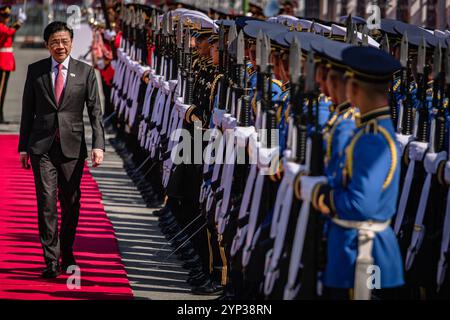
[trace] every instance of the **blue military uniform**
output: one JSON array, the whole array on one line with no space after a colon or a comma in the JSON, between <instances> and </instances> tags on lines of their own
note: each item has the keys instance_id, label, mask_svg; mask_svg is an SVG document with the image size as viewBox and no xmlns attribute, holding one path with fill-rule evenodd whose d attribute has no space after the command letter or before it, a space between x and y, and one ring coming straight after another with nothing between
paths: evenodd
<instances>
[{"instance_id":1,"label":"blue military uniform","mask_svg":"<svg viewBox=\"0 0 450 320\"><path fill-rule=\"evenodd\" d=\"M320 100L323 102L319 104L319 121L323 129L322 131L324 139L325 161L325 174L328 178L330 186L335 186L334 180L339 174L339 163L338 159L343 155L345 148L353 134L354 129L356 128L355 119L358 113L355 108L352 107L348 101L343 102L335 106L330 106L331 100L323 96ZM346 70L342 68L343 62L342 52L351 45L345 43L323 39L317 39L310 44L312 48L321 61L327 68L332 69L343 74ZM328 113L326 123L322 123Z\"/></svg>"},{"instance_id":2,"label":"blue military uniform","mask_svg":"<svg viewBox=\"0 0 450 320\"><path fill-rule=\"evenodd\" d=\"M332 223L329 228L328 237L327 264L324 276L324 284L329 287L338 288L352 288L355 284L355 268L359 251L358 240L359 229L347 226L355 222L360 223L371 222L375 224L386 224L386 228L374 233L372 254L373 264L379 267L380 273L381 288L397 287L403 285L403 268L401 255L395 234L389 225L389 221L396 211L400 175L399 154L395 138L395 132L390 115L389 106L377 108L363 115L344 153L339 159L340 174L335 178L334 184L319 184L314 188L312 200L313 205L320 207L322 203L331 210ZM351 70L350 75L358 79L369 82L377 76L387 82L391 73L400 67L398 62L382 51L366 47L351 47L343 51L343 61ZM370 66L363 61L374 61ZM368 78L363 76L369 72Z\"/></svg>"},{"instance_id":3,"label":"blue military uniform","mask_svg":"<svg viewBox=\"0 0 450 320\"><path fill-rule=\"evenodd\" d=\"M400 175L399 166L399 157L395 139L395 132L389 114L389 109L385 107L361 118L361 122L347 148L345 156L341 158L339 164L342 168L341 174L335 179L336 186L327 194L332 211L338 219L361 221L373 220L378 221L385 221L390 219L396 210L396 205ZM353 286L354 272L354 266L357 254L357 242L358 234L357 230L347 229L332 223L328 235L328 263L324 280L326 286L341 288L348 288ZM381 271L381 287L395 287L403 284L403 272L402 261L395 234L390 227L376 235L373 246L373 255L375 264L379 266ZM335 272L338 267L343 272Z\"/></svg>"}]
</instances>

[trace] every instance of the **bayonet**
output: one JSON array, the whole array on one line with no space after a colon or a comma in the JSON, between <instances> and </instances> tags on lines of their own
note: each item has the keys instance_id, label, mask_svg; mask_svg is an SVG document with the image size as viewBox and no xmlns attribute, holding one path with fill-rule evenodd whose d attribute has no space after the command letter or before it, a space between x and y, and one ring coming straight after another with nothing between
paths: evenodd
<instances>
[{"instance_id":1,"label":"bayonet","mask_svg":"<svg viewBox=\"0 0 450 320\"><path fill-rule=\"evenodd\" d=\"M351 14L349 14L346 20L346 31L345 42L347 43L351 43L351 41L353 34L353 27Z\"/></svg>"},{"instance_id":2,"label":"bayonet","mask_svg":"<svg viewBox=\"0 0 450 320\"><path fill-rule=\"evenodd\" d=\"M232 25L229 31L228 38L228 54L232 56L234 59L233 53L235 53L235 41L237 37L237 30L235 25Z\"/></svg>"},{"instance_id":3,"label":"bayonet","mask_svg":"<svg viewBox=\"0 0 450 320\"><path fill-rule=\"evenodd\" d=\"M417 95L419 106L416 112L418 115L418 122L416 122L417 126L415 132L416 139L421 142L428 142L429 138L429 134L428 129L429 126L428 121L428 109L426 105L426 94L428 83L428 78L429 68L426 64L426 44L425 39L423 36L419 45L417 61L417 72L418 76L417 83ZM412 108L409 104L407 110L412 113Z\"/></svg>"},{"instance_id":4,"label":"bayonet","mask_svg":"<svg viewBox=\"0 0 450 320\"><path fill-rule=\"evenodd\" d=\"M390 48L389 39L387 34L384 34L383 38L380 45L380 49L388 53L390 53Z\"/></svg>"},{"instance_id":5,"label":"bayonet","mask_svg":"<svg viewBox=\"0 0 450 320\"><path fill-rule=\"evenodd\" d=\"M185 37L184 46L185 59L186 81L186 89L184 103L188 105L192 105L193 96L192 98L193 92L193 80L191 66L192 62L191 60L192 58L190 44L190 32L189 28L187 28Z\"/></svg>"},{"instance_id":6,"label":"bayonet","mask_svg":"<svg viewBox=\"0 0 450 320\"><path fill-rule=\"evenodd\" d=\"M262 52L261 54L262 47L263 35L262 30L259 30L256 40L256 49L255 53L256 65L260 67L261 65L261 58Z\"/></svg>"},{"instance_id":7,"label":"bayonet","mask_svg":"<svg viewBox=\"0 0 450 320\"><path fill-rule=\"evenodd\" d=\"M315 26L315 21L312 21L312 22L308 31L311 33L315 33L314 34L316 33Z\"/></svg>"},{"instance_id":8,"label":"bayonet","mask_svg":"<svg viewBox=\"0 0 450 320\"><path fill-rule=\"evenodd\" d=\"M301 74L301 55L300 46L296 37L294 37L294 39L292 43L291 44L289 54L289 64L290 68L291 84L298 84Z\"/></svg>"},{"instance_id":9,"label":"bayonet","mask_svg":"<svg viewBox=\"0 0 450 320\"><path fill-rule=\"evenodd\" d=\"M422 37L418 50L417 70L417 73L421 75L423 75L426 61L426 46L425 39L426 38Z\"/></svg>"},{"instance_id":10,"label":"bayonet","mask_svg":"<svg viewBox=\"0 0 450 320\"><path fill-rule=\"evenodd\" d=\"M401 65L403 68L407 68L408 56L408 52L409 48L407 32L405 31L401 41L400 56L400 61Z\"/></svg>"},{"instance_id":11,"label":"bayonet","mask_svg":"<svg viewBox=\"0 0 450 320\"><path fill-rule=\"evenodd\" d=\"M368 30L367 26L364 26L363 30L362 31L362 46L366 46L365 47L369 46L368 34L369 30Z\"/></svg>"},{"instance_id":12,"label":"bayonet","mask_svg":"<svg viewBox=\"0 0 450 320\"><path fill-rule=\"evenodd\" d=\"M441 44L439 41L438 44L435 48L434 52L433 71L432 75L433 79L433 89L432 106L433 112L436 112L436 114L432 121L430 140L430 152L440 152L445 150L445 137L446 125L445 111L443 107L443 92L440 92L441 86L442 64L442 53Z\"/></svg>"},{"instance_id":13,"label":"bayonet","mask_svg":"<svg viewBox=\"0 0 450 320\"><path fill-rule=\"evenodd\" d=\"M356 25L353 25L352 30L352 37L351 44L353 45L357 45L358 43L358 31Z\"/></svg>"},{"instance_id":14,"label":"bayonet","mask_svg":"<svg viewBox=\"0 0 450 320\"><path fill-rule=\"evenodd\" d=\"M315 66L314 55L312 51L310 51L307 56L306 66L307 70L306 72L305 89L306 93L311 93L315 91Z\"/></svg>"},{"instance_id":15,"label":"bayonet","mask_svg":"<svg viewBox=\"0 0 450 320\"><path fill-rule=\"evenodd\" d=\"M237 65L242 65L244 64L245 48L243 31L241 30L239 33L237 40L236 59Z\"/></svg>"}]
</instances>

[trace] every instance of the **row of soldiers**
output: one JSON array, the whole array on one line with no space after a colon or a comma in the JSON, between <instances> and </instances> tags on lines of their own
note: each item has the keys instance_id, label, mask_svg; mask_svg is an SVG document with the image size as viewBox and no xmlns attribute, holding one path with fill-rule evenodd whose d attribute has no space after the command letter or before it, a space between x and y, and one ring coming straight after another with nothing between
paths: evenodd
<instances>
[{"instance_id":1,"label":"row of soldiers","mask_svg":"<svg viewBox=\"0 0 450 320\"><path fill-rule=\"evenodd\" d=\"M222 299L339 299L450 298L450 278L444 275L450 256L450 182L448 101L450 93L450 40L448 31L433 31L393 20L382 19L379 29L369 31L363 19L348 16L342 24L283 15L264 20L247 17L215 21L200 11L179 8L165 13L145 6L131 4L118 7L119 17L116 37L120 37L111 97L118 125L118 135L123 138L136 166L133 175L152 182L153 187L144 194L151 206L164 196L164 206L153 213L159 217L161 228L189 272L188 282L196 294L221 294Z\"/></svg>"}]
</instances>

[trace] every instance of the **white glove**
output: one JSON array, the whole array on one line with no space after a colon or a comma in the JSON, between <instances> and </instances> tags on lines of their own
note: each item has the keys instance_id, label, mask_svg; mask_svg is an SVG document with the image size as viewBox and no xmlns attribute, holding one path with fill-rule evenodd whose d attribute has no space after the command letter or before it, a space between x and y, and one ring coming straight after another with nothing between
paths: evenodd
<instances>
[{"instance_id":1,"label":"white glove","mask_svg":"<svg viewBox=\"0 0 450 320\"><path fill-rule=\"evenodd\" d=\"M236 139L236 143L238 147L242 148L246 147L247 143L247 141L251 135L255 132L255 128L252 126L248 127L236 127L234 131L235 139Z\"/></svg>"},{"instance_id":2,"label":"white glove","mask_svg":"<svg viewBox=\"0 0 450 320\"><path fill-rule=\"evenodd\" d=\"M218 109L214 109L213 116L213 122L215 125L216 126L220 126L222 122L222 120L226 111L227 110Z\"/></svg>"},{"instance_id":3,"label":"white glove","mask_svg":"<svg viewBox=\"0 0 450 320\"><path fill-rule=\"evenodd\" d=\"M19 10L18 17L18 19L19 23L23 24L27 20L27 16L21 7Z\"/></svg>"},{"instance_id":4,"label":"white glove","mask_svg":"<svg viewBox=\"0 0 450 320\"><path fill-rule=\"evenodd\" d=\"M110 30L109 29L105 30L104 34L104 38L109 41L110 41L116 36L116 32L114 30Z\"/></svg>"},{"instance_id":5,"label":"white glove","mask_svg":"<svg viewBox=\"0 0 450 320\"><path fill-rule=\"evenodd\" d=\"M261 169L267 169L265 170L259 170L260 174L275 174L278 172L279 166L280 157L279 156L279 147L275 147L273 148L259 148L258 151L258 167Z\"/></svg>"},{"instance_id":6,"label":"white glove","mask_svg":"<svg viewBox=\"0 0 450 320\"><path fill-rule=\"evenodd\" d=\"M222 128L226 130L229 129L231 129L230 130L235 128L237 124L237 119L233 117L231 115L229 116L225 116L222 122Z\"/></svg>"},{"instance_id":7,"label":"white glove","mask_svg":"<svg viewBox=\"0 0 450 320\"><path fill-rule=\"evenodd\" d=\"M170 92L174 93L176 88L178 84L178 80L171 80L167 81L169 82L169 88Z\"/></svg>"},{"instance_id":8,"label":"white glove","mask_svg":"<svg viewBox=\"0 0 450 320\"><path fill-rule=\"evenodd\" d=\"M190 107L190 106L183 103L181 99L177 99L175 103L175 107L179 114L179 117L184 118L187 111Z\"/></svg>"},{"instance_id":9,"label":"white glove","mask_svg":"<svg viewBox=\"0 0 450 320\"><path fill-rule=\"evenodd\" d=\"M442 161L446 161L447 157L447 152L443 151L439 153L427 153L424 160L424 167L427 173L434 174L436 174L438 169L439 165Z\"/></svg>"},{"instance_id":10,"label":"white glove","mask_svg":"<svg viewBox=\"0 0 450 320\"><path fill-rule=\"evenodd\" d=\"M139 77L142 78L142 77L146 71L148 71L151 69L147 66L143 66L139 65L138 70Z\"/></svg>"},{"instance_id":11,"label":"white glove","mask_svg":"<svg viewBox=\"0 0 450 320\"><path fill-rule=\"evenodd\" d=\"M313 177L309 176L302 176L301 178L300 176L301 188L301 198L305 201L311 201L312 195L312 193L317 184L322 183L327 183L327 178L324 176Z\"/></svg>"},{"instance_id":12,"label":"white glove","mask_svg":"<svg viewBox=\"0 0 450 320\"><path fill-rule=\"evenodd\" d=\"M415 161L422 161L428 149L428 143L414 141L410 143L409 148L409 156L410 160Z\"/></svg>"},{"instance_id":13,"label":"white glove","mask_svg":"<svg viewBox=\"0 0 450 320\"><path fill-rule=\"evenodd\" d=\"M445 181L449 184L450 184L450 161L447 161L446 164L444 174Z\"/></svg>"},{"instance_id":14,"label":"white glove","mask_svg":"<svg viewBox=\"0 0 450 320\"><path fill-rule=\"evenodd\" d=\"M411 140L412 136L410 135L405 135L397 133L396 134L397 141L400 151L400 153L402 156L407 145Z\"/></svg>"}]
</instances>

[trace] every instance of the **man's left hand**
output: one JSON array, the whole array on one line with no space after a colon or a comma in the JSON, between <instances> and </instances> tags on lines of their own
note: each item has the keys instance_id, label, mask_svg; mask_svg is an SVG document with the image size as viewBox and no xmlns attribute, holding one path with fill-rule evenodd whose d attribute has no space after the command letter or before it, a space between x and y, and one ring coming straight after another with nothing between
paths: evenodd
<instances>
[{"instance_id":1,"label":"man's left hand","mask_svg":"<svg viewBox=\"0 0 450 320\"><path fill-rule=\"evenodd\" d=\"M93 149L91 153L91 157L92 165L94 168L99 166L103 162L104 154L103 150L99 149Z\"/></svg>"},{"instance_id":2,"label":"man's left hand","mask_svg":"<svg viewBox=\"0 0 450 320\"><path fill-rule=\"evenodd\" d=\"M20 24L21 24L25 23L27 19L27 16L21 7L19 10L18 16L18 20Z\"/></svg>"}]
</instances>

